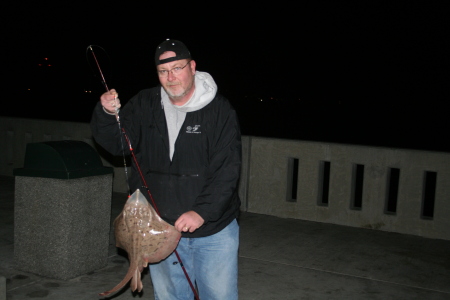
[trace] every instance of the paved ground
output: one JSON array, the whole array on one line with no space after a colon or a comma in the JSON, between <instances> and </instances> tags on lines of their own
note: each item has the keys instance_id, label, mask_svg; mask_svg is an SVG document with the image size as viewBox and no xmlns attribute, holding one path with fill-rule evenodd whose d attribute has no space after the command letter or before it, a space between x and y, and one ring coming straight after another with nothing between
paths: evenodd
<instances>
[{"instance_id":1,"label":"paved ground","mask_svg":"<svg viewBox=\"0 0 450 300\"><path fill-rule=\"evenodd\" d=\"M241 232L239 258L239 294L241 300L298 299L397 299L450 299L450 241L427 239L414 236L291 219L283 219L270 216L248 213L242 213L240 220ZM115 286L124 276L128 268L128 261L125 255L114 246L114 238L111 234L108 264L105 268L65 281L43 277L16 269L13 260L14 242L13 237L14 223L14 177L0 176L0 276L6 277L6 299L84 300L93 299L153 299L153 290L148 272L143 272L144 291L139 294L133 293L127 288L109 298L102 298L97 294ZM112 204L112 219L119 213L126 198L124 194L114 193ZM0 294L0 300L5 296Z\"/></svg>"}]
</instances>

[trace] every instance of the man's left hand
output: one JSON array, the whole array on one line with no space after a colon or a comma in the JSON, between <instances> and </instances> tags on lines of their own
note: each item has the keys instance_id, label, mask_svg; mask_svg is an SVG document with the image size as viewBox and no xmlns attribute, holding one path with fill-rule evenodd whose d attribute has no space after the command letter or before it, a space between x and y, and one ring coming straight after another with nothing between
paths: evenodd
<instances>
[{"instance_id":1,"label":"man's left hand","mask_svg":"<svg viewBox=\"0 0 450 300\"><path fill-rule=\"evenodd\" d=\"M193 232L204 224L204 219L197 213L193 211L188 211L180 216L177 220L174 225L177 230L181 232Z\"/></svg>"}]
</instances>

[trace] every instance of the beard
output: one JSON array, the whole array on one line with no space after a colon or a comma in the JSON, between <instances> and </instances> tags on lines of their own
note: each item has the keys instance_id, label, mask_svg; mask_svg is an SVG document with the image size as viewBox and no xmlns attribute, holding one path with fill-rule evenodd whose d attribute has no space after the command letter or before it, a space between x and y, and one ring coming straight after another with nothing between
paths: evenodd
<instances>
[{"instance_id":1,"label":"beard","mask_svg":"<svg viewBox=\"0 0 450 300\"><path fill-rule=\"evenodd\" d=\"M169 96L169 98L175 101L183 99L192 89L194 85L194 80L192 80L192 81L186 88L182 88L181 85L177 84L169 84L164 87L164 89ZM181 87L179 91L177 92L171 90L170 87L171 86L177 86L179 85Z\"/></svg>"}]
</instances>

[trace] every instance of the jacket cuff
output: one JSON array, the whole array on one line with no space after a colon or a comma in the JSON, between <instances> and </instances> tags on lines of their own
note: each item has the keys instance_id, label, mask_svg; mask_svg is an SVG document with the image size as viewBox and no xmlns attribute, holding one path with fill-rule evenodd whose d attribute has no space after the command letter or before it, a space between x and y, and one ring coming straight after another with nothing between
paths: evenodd
<instances>
[{"instance_id":1,"label":"jacket cuff","mask_svg":"<svg viewBox=\"0 0 450 300\"><path fill-rule=\"evenodd\" d=\"M110 115L116 115L116 113L111 113L109 112L102 106L104 112ZM119 113L119 110L117 110L117 113Z\"/></svg>"}]
</instances>

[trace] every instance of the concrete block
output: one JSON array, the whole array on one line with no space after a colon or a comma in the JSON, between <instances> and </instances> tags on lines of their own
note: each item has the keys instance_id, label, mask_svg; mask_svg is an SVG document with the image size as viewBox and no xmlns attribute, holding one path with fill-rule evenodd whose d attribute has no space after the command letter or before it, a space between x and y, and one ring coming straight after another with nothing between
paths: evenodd
<instances>
[{"instance_id":1,"label":"concrete block","mask_svg":"<svg viewBox=\"0 0 450 300\"><path fill-rule=\"evenodd\" d=\"M14 261L17 269L52 278L67 280L107 266L111 211L112 185L112 174L72 179L62 179L16 176L15 181L14 243Z\"/></svg>"}]
</instances>

